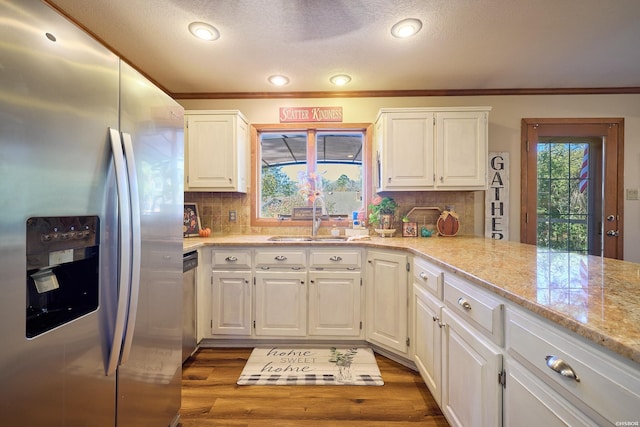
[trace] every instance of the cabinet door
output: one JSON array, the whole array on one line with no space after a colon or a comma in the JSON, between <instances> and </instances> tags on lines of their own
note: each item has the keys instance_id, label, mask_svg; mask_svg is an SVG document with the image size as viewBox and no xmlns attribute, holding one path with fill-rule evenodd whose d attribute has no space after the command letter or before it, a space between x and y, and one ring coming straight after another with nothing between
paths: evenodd
<instances>
[{"instance_id":1,"label":"cabinet door","mask_svg":"<svg viewBox=\"0 0 640 427\"><path fill-rule=\"evenodd\" d=\"M251 335L251 271L245 271L241 272L233 271L214 271L212 275L212 322L211 326L213 335Z\"/></svg>"},{"instance_id":2,"label":"cabinet door","mask_svg":"<svg viewBox=\"0 0 640 427\"><path fill-rule=\"evenodd\" d=\"M511 358L507 362L507 376L504 400L504 426L533 427L543 426L547 427L582 426L594 426L598 425L581 414L578 410L543 383L529 371Z\"/></svg>"},{"instance_id":3,"label":"cabinet door","mask_svg":"<svg viewBox=\"0 0 640 427\"><path fill-rule=\"evenodd\" d=\"M207 190L216 191L235 191L242 192L246 191L245 147L247 134L247 124L237 116L229 114L195 114L186 116L186 122L187 126L186 135L187 148L185 157L186 161L185 170L186 179L185 188L197 191Z\"/></svg>"},{"instance_id":4,"label":"cabinet door","mask_svg":"<svg viewBox=\"0 0 640 427\"><path fill-rule=\"evenodd\" d=\"M406 354L408 337L407 330L407 307L408 303L407 292L407 282L408 276L406 255L391 252L377 251L369 251L367 256L366 287L366 322L367 339L373 342L397 351Z\"/></svg>"},{"instance_id":5,"label":"cabinet door","mask_svg":"<svg viewBox=\"0 0 640 427\"><path fill-rule=\"evenodd\" d=\"M376 126L376 130L378 137L378 143L381 148L380 186L379 190L400 190L426 188L433 187L434 181L434 139L433 130L434 116L433 112L396 112L382 114Z\"/></svg>"},{"instance_id":6,"label":"cabinet door","mask_svg":"<svg viewBox=\"0 0 640 427\"><path fill-rule=\"evenodd\" d=\"M471 111L459 112L437 112L436 117L436 156L437 160L436 171L436 187L441 188L455 187L460 188L471 187L483 189L487 187L486 174L488 157L487 134L488 113L484 112L475 112Z\"/></svg>"},{"instance_id":7,"label":"cabinet door","mask_svg":"<svg viewBox=\"0 0 640 427\"><path fill-rule=\"evenodd\" d=\"M349 336L356 337L360 336L361 312L361 276L359 271L311 271L309 275L309 335L336 336Z\"/></svg>"},{"instance_id":8,"label":"cabinet door","mask_svg":"<svg viewBox=\"0 0 640 427\"><path fill-rule=\"evenodd\" d=\"M255 315L255 334L261 336L305 336L307 327L306 317L307 313L307 297L306 272L291 272L272 271L268 272L255 272L255 300L256 304Z\"/></svg>"},{"instance_id":9,"label":"cabinet door","mask_svg":"<svg viewBox=\"0 0 640 427\"><path fill-rule=\"evenodd\" d=\"M414 361L422 377L437 403L441 406L441 361L442 349L440 319L443 303L430 294L418 284L413 284L413 299L412 303L413 313L412 319L413 325L413 347Z\"/></svg>"},{"instance_id":10,"label":"cabinet door","mask_svg":"<svg viewBox=\"0 0 640 427\"><path fill-rule=\"evenodd\" d=\"M502 368L502 355L499 349L492 344L478 332L459 319L446 307L442 309L443 331L442 388L442 410L450 424L457 427L477 426L482 427L498 427L502 425L502 388L498 380L498 374Z\"/></svg>"}]
</instances>

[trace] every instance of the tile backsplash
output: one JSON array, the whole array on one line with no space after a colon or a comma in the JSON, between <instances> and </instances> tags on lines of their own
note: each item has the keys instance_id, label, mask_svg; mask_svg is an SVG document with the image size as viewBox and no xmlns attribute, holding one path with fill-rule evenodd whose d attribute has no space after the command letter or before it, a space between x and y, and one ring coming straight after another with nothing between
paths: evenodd
<instances>
[{"instance_id":1,"label":"tile backsplash","mask_svg":"<svg viewBox=\"0 0 640 427\"><path fill-rule=\"evenodd\" d=\"M281 227L252 227L250 219L251 194L235 193L195 192L185 192L184 201L197 204L202 226L211 228L213 234L304 234L309 227L305 226ZM434 192L416 191L414 192L403 192L385 193L384 196L393 197L399 205L396 229L399 228L400 218L415 207L437 207L442 210L447 206L453 206L460 219L460 235L474 235L474 192L453 191L449 192ZM437 211L417 210L410 217L411 222L417 222L419 226L434 223L437 218ZM329 234L331 222L325 221L328 225L321 228L319 234ZM236 219L235 223L229 220L229 211L235 211ZM402 235L398 230L396 236Z\"/></svg>"}]
</instances>

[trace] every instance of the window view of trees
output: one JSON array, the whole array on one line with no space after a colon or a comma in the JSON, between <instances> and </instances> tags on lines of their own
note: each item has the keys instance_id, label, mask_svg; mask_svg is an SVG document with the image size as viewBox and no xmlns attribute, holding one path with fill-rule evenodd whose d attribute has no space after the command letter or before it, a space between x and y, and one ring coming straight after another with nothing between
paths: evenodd
<instances>
[{"instance_id":1,"label":"window view of trees","mask_svg":"<svg viewBox=\"0 0 640 427\"><path fill-rule=\"evenodd\" d=\"M537 170L538 179L537 186L537 247L553 250L576 252L587 254L589 249L588 229L591 219L589 213L589 144L583 143L538 143L537 148L538 155Z\"/></svg>"},{"instance_id":2,"label":"window view of trees","mask_svg":"<svg viewBox=\"0 0 640 427\"><path fill-rule=\"evenodd\" d=\"M288 218L295 207L309 207L316 195L322 198L329 214L335 216L350 217L351 212L362 209L363 171L362 164L363 132L306 132L294 133L265 133L261 135L261 162L259 212L260 218ZM315 148L317 152L310 156L308 151ZM310 164L307 159L317 159L314 164Z\"/></svg>"}]
</instances>

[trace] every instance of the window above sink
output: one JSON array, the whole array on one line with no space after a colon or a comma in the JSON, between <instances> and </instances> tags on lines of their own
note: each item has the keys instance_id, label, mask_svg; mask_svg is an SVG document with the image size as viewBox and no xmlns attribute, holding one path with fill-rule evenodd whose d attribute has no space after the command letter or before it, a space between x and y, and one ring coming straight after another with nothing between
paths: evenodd
<instances>
[{"instance_id":1,"label":"window above sink","mask_svg":"<svg viewBox=\"0 0 640 427\"><path fill-rule=\"evenodd\" d=\"M310 225L310 219L295 219L292 214L294 208L311 207L316 192L320 191L325 202L329 216L326 226L333 219L350 220L352 212L364 209L371 195L370 177L371 137L371 124L313 123L313 126L294 124L253 125L251 135L252 150L255 154L251 187L257 190L251 192L251 225L256 226L269 226L305 227Z\"/></svg>"}]
</instances>

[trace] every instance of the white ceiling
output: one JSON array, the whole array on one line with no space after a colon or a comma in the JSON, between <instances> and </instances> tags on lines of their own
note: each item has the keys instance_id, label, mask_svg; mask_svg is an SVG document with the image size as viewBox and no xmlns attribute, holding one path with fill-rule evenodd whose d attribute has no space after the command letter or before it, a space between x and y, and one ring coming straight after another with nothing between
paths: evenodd
<instances>
[{"instance_id":1,"label":"white ceiling","mask_svg":"<svg viewBox=\"0 0 640 427\"><path fill-rule=\"evenodd\" d=\"M270 94L300 92L481 90L502 89L631 88L640 89L640 0L108 0L49 0L166 90L175 94L266 93ZM422 31L411 39L396 39L390 35L391 25L409 16L423 21ZM206 21L220 30L221 39L211 42L196 40L187 30L191 21ZM348 86L337 88L329 83L329 76L345 72L354 78ZM267 82L267 76L280 73L292 79L289 85L277 89Z\"/></svg>"}]
</instances>

